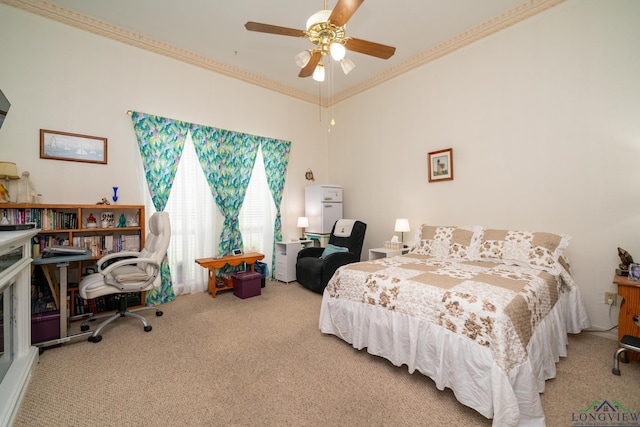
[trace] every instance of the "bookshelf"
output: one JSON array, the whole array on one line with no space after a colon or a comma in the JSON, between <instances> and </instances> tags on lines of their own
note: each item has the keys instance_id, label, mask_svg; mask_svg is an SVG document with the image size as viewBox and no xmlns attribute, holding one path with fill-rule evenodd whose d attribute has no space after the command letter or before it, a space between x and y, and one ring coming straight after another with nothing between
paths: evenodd
<instances>
[{"instance_id":1,"label":"bookshelf","mask_svg":"<svg viewBox=\"0 0 640 427\"><path fill-rule=\"evenodd\" d=\"M69 285L67 297L67 314L72 321L95 313L111 311L117 308L117 303L113 301L113 296L97 298L91 301L84 301L78 294L78 284L84 275L97 271L96 261L106 254L123 251L138 251L145 245L145 209L143 205L111 205L37 204L11 204L0 204L0 219L1 223L18 224L35 223L40 232L33 237L31 246L33 259L39 255L43 248L53 245L68 245L84 247L91 250L93 256L90 260L77 262L69 268ZM144 305L144 292L127 295L128 305L132 307ZM55 280L55 268L45 274L48 280Z\"/></svg>"}]
</instances>

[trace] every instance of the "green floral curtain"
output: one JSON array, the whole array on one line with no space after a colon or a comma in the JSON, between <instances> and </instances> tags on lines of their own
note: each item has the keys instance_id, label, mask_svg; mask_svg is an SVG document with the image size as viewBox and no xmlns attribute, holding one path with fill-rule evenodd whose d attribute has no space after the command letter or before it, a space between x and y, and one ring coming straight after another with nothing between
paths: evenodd
<instances>
[{"instance_id":1,"label":"green floral curtain","mask_svg":"<svg viewBox=\"0 0 640 427\"><path fill-rule=\"evenodd\" d=\"M274 203L276 207L276 217L274 225L274 236L272 264L271 268L272 278L275 271L275 242L282 242L281 221L281 204L290 153L291 143L287 141L278 140L267 138L263 138L262 143L262 150L267 180Z\"/></svg>"},{"instance_id":2,"label":"green floral curtain","mask_svg":"<svg viewBox=\"0 0 640 427\"><path fill-rule=\"evenodd\" d=\"M213 128L197 125L191 125L192 137L197 155L211 189L217 205L224 217L219 246L219 254L230 254L234 248L243 248L243 243L238 223L238 218L251 176L260 142L257 136L221 129Z\"/></svg>"},{"instance_id":3,"label":"green floral curtain","mask_svg":"<svg viewBox=\"0 0 640 427\"><path fill-rule=\"evenodd\" d=\"M159 212L163 211L167 203L184 146L184 142L189 130L189 124L184 122L137 112L132 112L133 127L137 138L149 190L155 209ZM174 300L176 295L173 290L169 265L166 253L161 268L161 286L146 293L146 305L155 305Z\"/></svg>"}]
</instances>

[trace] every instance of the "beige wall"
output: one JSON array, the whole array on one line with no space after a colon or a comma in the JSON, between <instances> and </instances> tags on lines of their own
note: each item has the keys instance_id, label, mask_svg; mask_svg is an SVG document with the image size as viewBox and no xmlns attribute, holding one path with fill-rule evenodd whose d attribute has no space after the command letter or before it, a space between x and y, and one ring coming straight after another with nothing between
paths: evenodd
<instances>
[{"instance_id":1,"label":"beige wall","mask_svg":"<svg viewBox=\"0 0 640 427\"><path fill-rule=\"evenodd\" d=\"M570 1L340 104L333 108L338 125L330 134L329 152L342 154L329 158L329 178L345 187L346 215L362 219L369 224L365 246L378 247L393 234L394 218L409 217L413 231L420 223L472 225L557 232L573 236L568 252L594 326L612 327L602 293L616 289L611 282L618 261L616 246L627 248L640 261L640 59L638 52L640 1ZM454 181L427 183L427 152L453 147Z\"/></svg>"},{"instance_id":2,"label":"beige wall","mask_svg":"<svg viewBox=\"0 0 640 427\"><path fill-rule=\"evenodd\" d=\"M572 235L569 254L593 324L602 327L610 326L607 306L602 303L604 291L616 290L610 283L617 261L616 246L625 247L640 260L640 173L640 61L638 53L640 1L572 0L335 106L332 113L337 122L330 134L318 118L318 107L216 74L87 33L0 4L0 86L13 105L0 135L0 159L17 162L20 170L29 170L45 202L90 203L110 194L112 186L119 185L122 203L140 203L136 172L138 154L127 108L234 130L291 140L293 145L283 209L284 238L296 236L295 218L303 212L304 171L312 167L317 182L331 182L345 186L345 216L362 219L369 224L364 250L379 246L393 234L394 218L408 217L414 230L420 223L473 225L551 231ZM46 160L38 158L38 130L44 128L109 137L109 165L103 166ZM455 181L427 183L426 153L448 147L454 148Z\"/></svg>"},{"instance_id":3,"label":"beige wall","mask_svg":"<svg viewBox=\"0 0 640 427\"><path fill-rule=\"evenodd\" d=\"M43 194L44 203L94 203L113 194L112 187L118 186L119 203L143 203L137 171L140 163L137 145L130 118L125 112L130 109L192 122L291 141L292 145L288 176L282 207L285 236L299 234L295 220L304 213L304 172L311 167L318 179L326 179L326 135L318 117L318 106L291 98L174 60L66 26L5 5L0 4L0 87L12 105L6 120L0 132L0 159L16 162L20 171L28 170L38 192ZM108 137L108 165L100 165L39 159L39 132L40 128L104 137Z\"/></svg>"}]
</instances>

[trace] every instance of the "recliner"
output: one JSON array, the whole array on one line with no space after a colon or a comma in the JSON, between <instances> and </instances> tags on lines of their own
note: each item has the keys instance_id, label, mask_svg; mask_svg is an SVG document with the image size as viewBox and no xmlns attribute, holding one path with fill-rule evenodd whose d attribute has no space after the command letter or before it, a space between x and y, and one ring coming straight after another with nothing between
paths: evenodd
<instances>
[{"instance_id":1,"label":"recliner","mask_svg":"<svg viewBox=\"0 0 640 427\"><path fill-rule=\"evenodd\" d=\"M124 251L107 255L97 261L98 272L84 277L79 286L79 294L84 299L91 299L112 294L124 294L134 292L148 291L161 284L160 266L167 252L171 235L171 229L168 212L156 212L151 216L148 227L149 231L145 239L145 246L140 252ZM102 338L100 334L104 327L120 317L131 317L141 321L145 332L149 332L152 328L144 317L134 313L144 310L155 310L156 316L162 316L162 311L152 306L128 310L125 295L119 295L119 308L117 312L92 316L81 323L81 331L89 331L88 322L107 317L93 332L89 338L90 342L99 342Z\"/></svg>"},{"instance_id":2,"label":"recliner","mask_svg":"<svg viewBox=\"0 0 640 427\"><path fill-rule=\"evenodd\" d=\"M336 235L336 227L342 220L338 220L334 225L331 232L328 243L332 245L347 248L349 252L335 252L328 255L324 259L320 258L325 249L321 247L311 247L300 250L297 255L296 272L297 282L303 286L317 293L322 293L333 275L339 267L350 263L359 262L361 257L361 253L367 225L359 220L354 221L350 236L342 236Z\"/></svg>"}]
</instances>

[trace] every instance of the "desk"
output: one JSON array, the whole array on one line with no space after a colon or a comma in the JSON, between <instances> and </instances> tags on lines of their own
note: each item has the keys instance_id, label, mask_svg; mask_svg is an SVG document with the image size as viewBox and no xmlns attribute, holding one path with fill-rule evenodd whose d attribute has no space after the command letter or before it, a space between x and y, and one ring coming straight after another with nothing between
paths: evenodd
<instances>
[{"instance_id":1,"label":"desk","mask_svg":"<svg viewBox=\"0 0 640 427\"><path fill-rule=\"evenodd\" d=\"M196 259L195 262L203 267L208 269L208 291L215 299L217 292L234 288L232 284L222 288L217 288L216 283L216 269L222 268L226 265L233 266L237 266L243 263L247 263L247 269L251 270L255 262L264 258L264 254L254 252L238 255L230 255L226 256Z\"/></svg>"},{"instance_id":2,"label":"desk","mask_svg":"<svg viewBox=\"0 0 640 427\"><path fill-rule=\"evenodd\" d=\"M67 309L66 305L67 285L67 269L70 262L80 261L89 259L93 257L92 253L87 250L85 254L80 254L56 256L42 257L42 254L37 256L32 262L33 265L40 265L42 266L53 293L60 312L60 338L36 344L35 345L39 347L46 347L52 345L60 344L69 341L67 330ZM48 267L54 264L60 271L60 278L59 285L54 281L55 275L48 272ZM89 333L78 334L83 337ZM59 296L56 300L56 291Z\"/></svg>"},{"instance_id":3,"label":"desk","mask_svg":"<svg viewBox=\"0 0 640 427\"><path fill-rule=\"evenodd\" d=\"M618 293L623 299L620 305L618 324L618 339L621 340L624 335L640 336L640 327L634 323L633 318L636 315L640 315L640 282L631 281L627 277L615 275L613 281L618 287ZM640 353L627 351L625 355L628 360L640 360Z\"/></svg>"}]
</instances>

